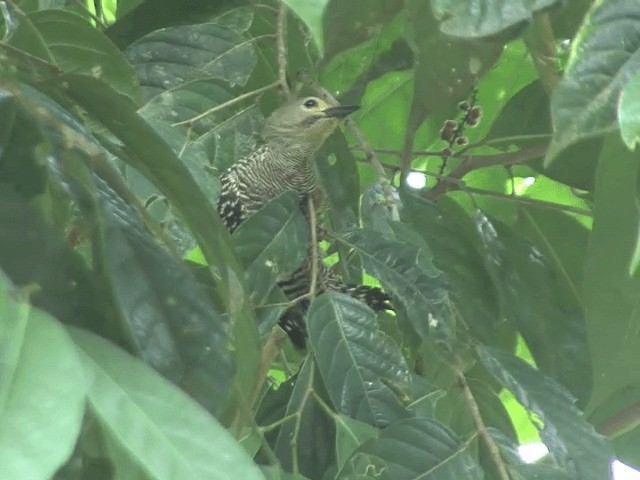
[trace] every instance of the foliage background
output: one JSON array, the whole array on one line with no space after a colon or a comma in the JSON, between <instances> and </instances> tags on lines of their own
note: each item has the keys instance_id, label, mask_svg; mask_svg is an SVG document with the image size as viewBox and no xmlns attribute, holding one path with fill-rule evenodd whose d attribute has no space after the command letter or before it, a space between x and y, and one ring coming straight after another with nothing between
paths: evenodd
<instances>
[{"instance_id":1,"label":"foliage background","mask_svg":"<svg viewBox=\"0 0 640 480\"><path fill-rule=\"evenodd\" d=\"M0 478L49 479L260 479L265 478L608 479L612 457L640 467L640 384L638 286L640 87L640 4L626 1L400 0L291 0L271 2L180 0L14 1L2 1L3 29L0 54ZM263 119L289 92L327 94L362 107L318 154L317 167L330 204L322 216L328 262L349 281L380 284L392 295L398 313L375 315L363 305L335 293L315 298L308 313L309 352L295 352L274 326L287 301L274 285L277 275L295 269L307 253L308 226L289 193L271 202L230 237L215 213L218 173L255 146ZM466 122L461 143L443 141L439 133L445 119L463 120L460 100L482 107L482 119L474 129ZM550 454L535 464L522 463L516 446L541 439ZM407 177L426 180L421 188L399 187Z\"/></svg>"}]
</instances>

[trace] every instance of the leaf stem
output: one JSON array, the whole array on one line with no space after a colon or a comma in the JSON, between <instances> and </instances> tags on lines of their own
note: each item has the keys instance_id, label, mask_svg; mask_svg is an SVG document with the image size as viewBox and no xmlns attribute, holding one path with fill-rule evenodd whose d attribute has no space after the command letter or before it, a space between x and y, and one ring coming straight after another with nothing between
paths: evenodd
<instances>
[{"instance_id":1,"label":"leaf stem","mask_svg":"<svg viewBox=\"0 0 640 480\"><path fill-rule=\"evenodd\" d=\"M278 83L280 88L287 98L290 96L290 92L287 80L287 54L286 43L287 27L286 23L287 15L287 8L284 2L280 1L279 3L276 24L276 45L277 53L278 75Z\"/></svg>"}]
</instances>

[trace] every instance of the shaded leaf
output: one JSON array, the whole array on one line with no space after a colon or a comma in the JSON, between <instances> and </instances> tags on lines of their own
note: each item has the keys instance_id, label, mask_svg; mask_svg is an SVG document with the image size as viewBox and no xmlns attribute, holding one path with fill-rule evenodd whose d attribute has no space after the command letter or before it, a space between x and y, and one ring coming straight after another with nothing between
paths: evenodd
<instances>
[{"instance_id":1,"label":"shaded leaf","mask_svg":"<svg viewBox=\"0 0 640 480\"><path fill-rule=\"evenodd\" d=\"M379 430L368 424L343 415L338 415L335 417L336 427L336 443L337 463L338 469L342 468L355 449L368 440L378 436Z\"/></svg>"},{"instance_id":2,"label":"shaded leaf","mask_svg":"<svg viewBox=\"0 0 640 480\"><path fill-rule=\"evenodd\" d=\"M594 431L592 426L584 420L581 413L574 405L574 400L567 391L554 381L540 373L523 361L511 355L486 347L478 347L477 352L485 368L498 380L515 395L519 402L540 419L540 431L541 437L560 466L570 472L572 478L583 480L600 480L610 478L610 449L605 439Z\"/></svg>"},{"instance_id":3,"label":"shaded leaf","mask_svg":"<svg viewBox=\"0 0 640 480\"><path fill-rule=\"evenodd\" d=\"M169 384L143 364L100 337L78 329L72 329L71 333L88 371L93 373L94 379L89 391L88 398L95 416L112 437L134 462L157 479L213 479L217 480L236 479L264 479L263 475L250 458L227 431L216 420L179 390Z\"/></svg>"},{"instance_id":4,"label":"shaded leaf","mask_svg":"<svg viewBox=\"0 0 640 480\"><path fill-rule=\"evenodd\" d=\"M327 401L324 389L312 357L307 357L294 380L293 390L286 404L286 416L298 413L300 418L284 423L280 429L275 443L274 450L283 468L292 472L294 461L299 465L300 473L310 478L321 478L328 467L334 463L336 454L333 440L335 436L335 428L334 423L313 397L314 390L323 400ZM297 453L296 460L293 455Z\"/></svg>"},{"instance_id":5,"label":"shaded leaf","mask_svg":"<svg viewBox=\"0 0 640 480\"><path fill-rule=\"evenodd\" d=\"M1 270L0 273L0 477L10 479L48 480L71 454L79 434L83 418L87 380L73 344L60 324L46 313L31 306L26 298L20 298L28 293L14 288Z\"/></svg>"},{"instance_id":6,"label":"shaded leaf","mask_svg":"<svg viewBox=\"0 0 640 480\"><path fill-rule=\"evenodd\" d=\"M453 432L444 425L434 420L416 418L399 421L382 430L377 439L369 440L356 450L338 477L339 479L356 478L352 475L372 474L381 480L399 480L420 478L426 480L448 480L456 478L474 480L484 479L484 474L473 458L468 445L460 441Z\"/></svg>"},{"instance_id":7,"label":"shaded leaf","mask_svg":"<svg viewBox=\"0 0 640 480\"><path fill-rule=\"evenodd\" d=\"M613 130L616 125L616 113L617 99L622 89L634 74L640 72L640 4L623 0L609 0L593 4L582 27L578 33L563 78L554 90L551 103L551 108L554 130L554 137L544 163L550 165L562 150L580 140Z\"/></svg>"},{"instance_id":8,"label":"shaded leaf","mask_svg":"<svg viewBox=\"0 0 640 480\"><path fill-rule=\"evenodd\" d=\"M377 426L384 426L409 415L397 398L397 394L408 395L410 388L409 370L399 348L392 339L378 329L375 313L362 303L346 295L335 293L325 293L312 301L307 318L309 341L329 396L338 411L358 420Z\"/></svg>"},{"instance_id":9,"label":"shaded leaf","mask_svg":"<svg viewBox=\"0 0 640 480\"><path fill-rule=\"evenodd\" d=\"M146 99L150 99L164 91L194 80L206 78L220 78L232 85L245 85L257 61L251 40L247 40L231 28L213 22L165 28L150 33L130 45L125 52L128 60L132 64Z\"/></svg>"}]
</instances>

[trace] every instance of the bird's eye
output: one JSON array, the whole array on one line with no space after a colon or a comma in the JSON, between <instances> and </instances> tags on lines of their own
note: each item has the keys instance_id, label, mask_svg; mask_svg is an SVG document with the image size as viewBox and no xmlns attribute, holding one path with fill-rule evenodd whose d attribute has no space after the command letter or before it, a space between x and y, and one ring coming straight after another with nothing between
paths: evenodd
<instances>
[{"instance_id":1,"label":"bird's eye","mask_svg":"<svg viewBox=\"0 0 640 480\"><path fill-rule=\"evenodd\" d=\"M307 108L313 108L318 106L318 102L314 99L309 99L305 101L303 105Z\"/></svg>"}]
</instances>

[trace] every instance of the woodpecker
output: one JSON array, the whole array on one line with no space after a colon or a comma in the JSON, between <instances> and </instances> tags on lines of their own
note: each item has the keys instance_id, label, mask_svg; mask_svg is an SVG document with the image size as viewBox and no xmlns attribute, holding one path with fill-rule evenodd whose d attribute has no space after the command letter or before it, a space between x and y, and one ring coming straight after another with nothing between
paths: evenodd
<instances>
[{"instance_id":1,"label":"woodpecker","mask_svg":"<svg viewBox=\"0 0 640 480\"><path fill-rule=\"evenodd\" d=\"M220 175L222 189L217 205L218 213L228 229L232 232L247 218L271 200L288 190L298 191L303 212L307 211L308 197L312 198L317 208L321 206L323 196L316 178L312 162L314 156L342 119L360 107L332 105L321 99L314 97L306 97L292 100L274 111L267 120L262 134L264 142L252 152L235 163ZM388 296L378 288L360 285L347 285L320 261L318 267L317 293L327 290L343 292L365 303L376 311L392 309ZM283 314L279 322L297 348L305 348L306 330L303 319L308 305L308 301L303 301ZM277 283L290 300L308 292L311 281L311 266L309 260L289 277Z\"/></svg>"}]
</instances>

